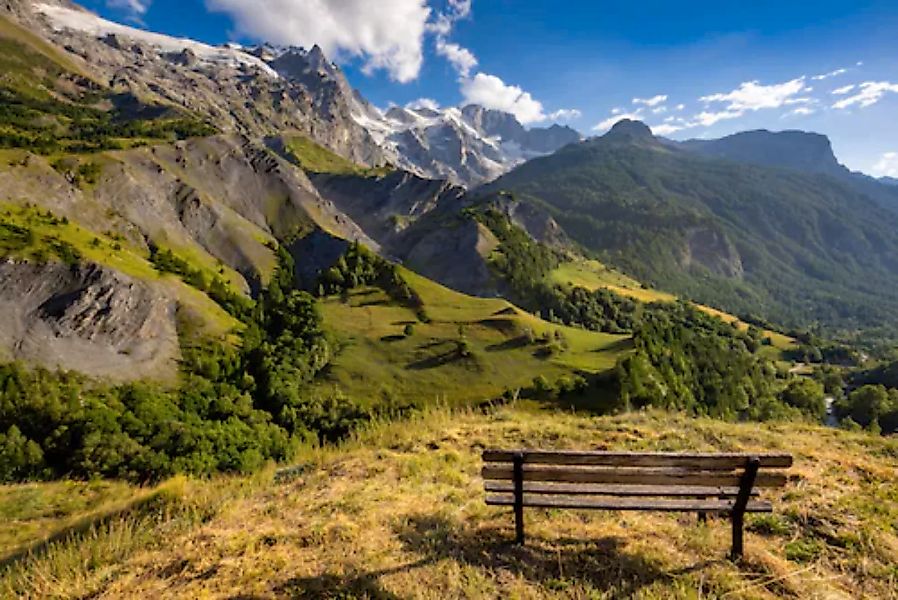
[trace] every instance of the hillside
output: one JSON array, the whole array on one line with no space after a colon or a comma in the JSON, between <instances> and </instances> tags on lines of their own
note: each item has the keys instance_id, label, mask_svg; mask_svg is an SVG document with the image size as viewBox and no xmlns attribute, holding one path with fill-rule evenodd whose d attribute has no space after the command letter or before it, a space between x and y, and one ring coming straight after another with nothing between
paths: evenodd
<instances>
[{"instance_id":1,"label":"hillside","mask_svg":"<svg viewBox=\"0 0 898 600\"><path fill-rule=\"evenodd\" d=\"M476 403L499 396L506 390L513 391L531 387L535 377L541 376L552 382L577 375L590 377L613 369L617 359L632 347L629 336L605 334L549 323L533 316L500 299L484 299L463 295L409 272L402 274L422 303L417 311L395 304L383 291L376 288L360 288L350 293L345 301L333 296L322 303L323 325L337 339L339 353L317 385L324 390L335 388L366 405L423 406L440 402L452 404ZM565 348L549 352L547 339L564 338ZM419 320L419 314L427 315L424 321Z\"/></svg>"},{"instance_id":2,"label":"hillside","mask_svg":"<svg viewBox=\"0 0 898 600\"><path fill-rule=\"evenodd\" d=\"M253 478L219 478L208 482L179 479L147 491L99 484L27 485L0 488L0 512L10 517L0 529L6 552L57 535L56 542L10 560L0 582L4 596L124 598L245 597L493 598L498 597L561 598L577 597L888 598L893 594L898 561L896 441L802 424L734 424L659 412L603 417L557 411L556 407L521 404L487 412L432 410L407 422L374 425L338 448L304 452L291 476L274 480L271 470ZM776 510L772 516L749 517L744 563L725 561L730 531L728 520L716 519L699 525L694 515L529 510L526 515L531 540L524 549L512 546L513 520L509 510L484 506L479 453L487 446L653 450L738 451L760 449L794 453L796 461L788 487L770 496ZM22 509L21 498L32 498L30 509ZM74 534L63 533L75 522Z\"/></svg>"},{"instance_id":3,"label":"hillside","mask_svg":"<svg viewBox=\"0 0 898 600\"><path fill-rule=\"evenodd\" d=\"M831 331L847 331L894 322L898 301L893 292L898 281L898 218L852 188L825 177L704 158L661 142L642 124L624 120L603 137L565 148L552 156L531 161L490 185L483 191L505 190L548 211L572 238L606 262L646 283L737 314L755 314L786 326L806 326L816 322Z\"/></svg>"}]
</instances>

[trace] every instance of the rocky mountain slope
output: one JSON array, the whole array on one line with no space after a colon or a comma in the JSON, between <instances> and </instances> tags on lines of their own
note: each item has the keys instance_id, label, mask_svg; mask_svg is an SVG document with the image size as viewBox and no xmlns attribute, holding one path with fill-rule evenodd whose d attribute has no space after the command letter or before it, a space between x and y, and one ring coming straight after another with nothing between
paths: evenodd
<instances>
[{"instance_id":1,"label":"rocky mountain slope","mask_svg":"<svg viewBox=\"0 0 898 600\"><path fill-rule=\"evenodd\" d=\"M566 145L580 140L581 135L571 128L557 125L547 128L525 129L513 115L475 105L470 105L463 108L393 107L384 114L369 106L365 112L358 113L356 118L394 159L399 166L431 178L444 178L462 186L470 187L493 180L513 167L533 157L549 154Z\"/></svg>"},{"instance_id":2,"label":"rocky mountain slope","mask_svg":"<svg viewBox=\"0 0 898 600\"><path fill-rule=\"evenodd\" d=\"M829 176L714 159L664 143L639 122L622 121L603 137L565 148L549 157L529 161L484 189L512 191L519 199L545 208L574 239L639 279L737 313L756 313L783 323L802 324L815 320L830 327L849 329L893 322L891 315L898 304L894 291L898 278L898 219L854 186Z\"/></svg>"},{"instance_id":3,"label":"rocky mountain slope","mask_svg":"<svg viewBox=\"0 0 898 600\"><path fill-rule=\"evenodd\" d=\"M273 55L266 48L213 47L199 42L157 34L107 21L69 2L30 2L20 0L5 7L6 12L30 31L51 42L68 63L73 64L97 86L108 89L122 103L127 99L135 99L143 104L179 108L201 116L220 130L256 137L294 130L309 136L325 146L362 164L380 164L386 158L364 128L360 127L351 116L356 99L341 75L324 69L319 50L284 49ZM283 67L284 75L279 74L275 67Z\"/></svg>"}]
</instances>

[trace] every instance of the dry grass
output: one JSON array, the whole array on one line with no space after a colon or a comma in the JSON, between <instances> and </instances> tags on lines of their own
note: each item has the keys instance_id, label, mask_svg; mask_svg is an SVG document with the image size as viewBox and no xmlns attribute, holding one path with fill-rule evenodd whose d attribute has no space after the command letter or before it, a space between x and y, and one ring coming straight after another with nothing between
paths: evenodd
<instances>
[{"instance_id":1,"label":"dry grass","mask_svg":"<svg viewBox=\"0 0 898 600\"><path fill-rule=\"evenodd\" d=\"M213 518L185 532L131 553L122 563L104 573L97 598L277 598L281 597L400 598L777 598L895 598L898 587L898 474L897 441L798 424L730 424L657 412L616 417L592 417L525 405L501 408L488 415L435 409L408 422L376 425L342 447L306 453L305 470L289 482L261 484L252 493L223 505ZM796 456L795 481L774 497L775 515L750 519L745 562L736 565L724 559L729 547L729 523L718 519L700 526L693 515L529 510L526 517L530 542L523 549L509 544L513 522L508 510L485 507L479 474L479 452L486 446L513 446L686 450L789 450ZM37 562L27 566L34 596L49 591L39 573L47 565Z\"/></svg>"}]
</instances>

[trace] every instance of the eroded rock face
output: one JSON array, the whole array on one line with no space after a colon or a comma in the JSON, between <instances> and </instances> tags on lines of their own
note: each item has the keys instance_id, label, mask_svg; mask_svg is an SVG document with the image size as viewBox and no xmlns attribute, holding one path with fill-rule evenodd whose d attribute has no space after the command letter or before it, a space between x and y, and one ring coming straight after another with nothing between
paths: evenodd
<instances>
[{"instance_id":1,"label":"eroded rock face","mask_svg":"<svg viewBox=\"0 0 898 600\"><path fill-rule=\"evenodd\" d=\"M485 297L499 294L500 286L490 271L486 258L498 246L498 241L486 227L472 220L467 220L455 226L436 229L416 240L405 254L405 263L413 270L446 286L461 292Z\"/></svg>"},{"instance_id":2,"label":"eroded rock face","mask_svg":"<svg viewBox=\"0 0 898 600\"><path fill-rule=\"evenodd\" d=\"M681 262L684 267L700 266L717 275L733 278L741 279L744 274L743 263L737 249L725 234L710 228L694 228L686 231L686 241Z\"/></svg>"},{"instance_id":3,"label":"eroded rock face","mask_svg":"<svg viewBox=\"0 0 898 600\"><path fill-rule=\"evenodd\" d=\"M5 259L0 265L0 351L9 357L53 369L59 368L120 381L146 378L169 379L176 375L179 350L176 322L176 303L152 285L95 264L69 265L58 263L38 264Z\"/></svg>"}]
</instances>

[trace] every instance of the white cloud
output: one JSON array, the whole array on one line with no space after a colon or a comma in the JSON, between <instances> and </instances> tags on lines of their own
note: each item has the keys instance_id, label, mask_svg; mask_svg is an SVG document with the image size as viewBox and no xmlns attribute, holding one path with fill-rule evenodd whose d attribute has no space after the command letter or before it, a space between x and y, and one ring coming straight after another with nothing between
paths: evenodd
<instances>
[{"instance_id":1,"label":"white cloud","mask_svg":"<svg viewBox=\"0 0 898 600\"><path fill-rule=\"evenodd\" d=\"M667 95L659 95L649 98L633 98L633 104L641 104L648 107L654 107L663 103L667 101L668 97Z\"/></svg>"},{"instance_id":2,"label":"white cloud","mask_svg":"<svg viewBox=\"0 0 898 600\"><path fill-rule=\"evenodd\" d=\"M763 85L757 81L744 82L738 88L727 93L719 93L699 98L707 104L718 103L727 103L726 111L730 113L752 111L764 109L778 108L784 105L795 96L809 90L805 84L805 78L801 77L783 83L768 85Z\"/></svg>"},{"instance_id":3,"label":"white cloud","mask_svg":"<svg viewBox=\"0 0 898 600\"><path fill-rule=\"evenodd\" d=\"M805 106L801 106L783 116L806 116L816 113L815 109Z\"/></svg>"},{"instance_id":4,"label":"white cloud","mask_svg":"<svg viewBox=\"0 0 898 600\"><path fill-rule=\"evenodd\" d=\"M812 77L812 79L817 81L824 80L834 77L842 75L849 71L845 68L840 68L833 71L826 73L818 75Z\"/></svg>"},{"instance_id":5,"label":"white cloud","mask_svg":"<svg viewBox=\"0 0 898 600\"><path fill-rule=\"evenodd\" d=\"M472 0L448 0L448 3L452 12L457 19L467 18L471 14L472 8Z\"/></svg>"},{"instance_id":6,"label":"white cloud","mask_svg":"<svg viewBox=\"0 0 898 600\"><path fill-rule=\"evenodd\" d=\"M572 121L580 118L582 115L581 111L577 109L560 109L548 115L548 120L553 121Z\"/></svg>"},{"instance_id":7,"label":"white cloud","mask_svg":"<svg viewBox=\"0 0 898 600\"><path fill-rule=\"evenodd\" d=\"M111 8L116 9L123 10L127 12L130 19L140 22L142 16L145 15L151 4L152 0L106 0L106 5Z\"/></svg>"},{"instance_id":8,"label":"white cloud","mask_svg":"<svg viewBox=\"0 0 898 600\"><path fill-rule=\"evenodd\" d=\"M505 111L514 115L524 125L547 120L543 105L520 87L506 84L503 80L496 76L482 73L477 73L473 78L463 79L461 83L461 92L465 102L469 104L479 104L487 108Z\"/></svg>"},{"instance_id":9,"label":"white cloud","mask_svg":"<svg viewBox=\"0 0 898 600\"><path fill-rule=\"evenodd\" d=\"M659 136L667 136L682 130L686 128L686 126L668 123L659 125L651 126L651 129L654 135Z\"/></svg>"},{"instance_id":10,"label":"white cloud","mask_svg":"<svg viewBox=\"0 0 898 600\"><path fill-rule=\"evenodd\" d=\"M845 95L853 91L857 86L853 84L851 84L836 89L831 92L834 95Z\"/></svg>"},{"instance_id":11,"label":"white cloud","mask_svg":"<svg viewBox=\"0 0 898 600\"><path fill-rule=\"evenodd\" d=\"M721 121L739 118L745 114L745 110L727 110L719 112L712 112L704 111L694 116L692 122L688 124L688 127L693 127L702 126L709 127Z\"/></svg>"},{"instance_id":12,"label":"white cloud","mask_svg":"<svg viewBox=\"0 0 898 600\"><path fill-rule=\"evenodd\" d=\"M642 110L640 109L633 113L618 113L602 121L593 127L593 131L603 132L608 130L621 120L642 120Z\"/></svg>"},{"instance_id":13,"label":"white cloud","mask_svg":"<svg viewBox=\"0 0 898 600\"><path fill-rule=\"evenodd\" d=\"M436 50L438 54L446 58L452 65L459 75L466 78L470 76L471 71L478 66L478 60L471 51L454 43L447 42L444 38L438 37L436 45Z\"/></svg>"},{"instance_id":14,"label":"white cloud","mask_svg":"<svg viewBox=\"0 0 898 600\"><path fill-rule=\"evenodd\" d=\"M873 105L877 103L888 93L898 93L898 84L887 82L865 82L860 84L858 92L833 104L833 108L838 109L845 109L858 104L860 108L865 108Z\"/></svg>"},{"instance_id":15,"label":"white cloud","mask_svg":"<svg viewBox=\"0 0 898 600\"><path fill-rule=\"evenodd\" d=\"M677 111L681 111L685 109L685 104L679 104L675 107Z\"/></svg>"},{"instance_id":16,"label":"white cloud","mask_svg":"<svg viewBox=\"0 0 898 600\"><path fill-rule=\"evenodd\" d=\"M626 112L623 108L616 107L611 110L611 114L614 115L618 115L622 114Z\"/></svg>"},{"instance_id":17,"label":"white cloud","mask_svg":"<svg viewBox=\"0 0 898 600\"><path fill-rule=\"evenodd\" d=\"M668 110L666 106L659 106L659 107L652 109L652 113L655 114L662 114L666 112Z\"/></svg>"},{"instance_id":18,"label":"white cloud","mask_svg":"<svg viewBox=\"0 0 898 600\"><path fill-rule=\"evenodd\" d=\"M437 54L447 59L462 78L468 78L470 74L478 65L478 59L470 50L447 40L454 26L457 21L470 17L472 9L472 0L448 0L448 11L438 13L435 21L426 25L427 30L436 34L436 50Z\"/></svg>"},{"instance_id":19,"label":"white cloud","mask_svg":"<svg viewBox=\"0 0 898 600\"><path fill-rule=\"evenodd\" d=\"M436 111L441 108L440 103L433 99L429 98L420 98L406 104L405 108L410 109L427 109Z\"/></svg>"},{"instance_id":20,"label":"white cloud","mask_svg":"<svg viewBox=\"0 0 898 600\"><path fill-rule=\"evenodd\" d=\"M872 173L878 176L898 177L898 152L886 152L872 168Z\"/></svg>"},{"instance_id":21,"label":"white cloud","mask_svg":"<svg viewBox=\"0 0 898 600\"><path fill-rule=\"evenodd\" d=\"M423 60L422 44L431 11L425 0L381 0L374 2L367 0L205 0L210 10L229 14L234 20L237 31L250 37L281 45L321 46L327 55L337 60L353 57L364 58L364 71L386 70L393 80L404 83L413 80L418 76Z\"/></svg>"}]
</instances>

